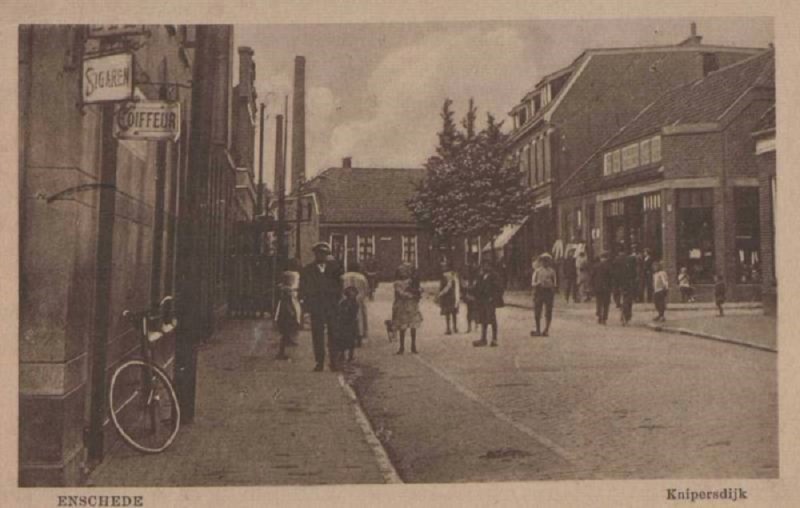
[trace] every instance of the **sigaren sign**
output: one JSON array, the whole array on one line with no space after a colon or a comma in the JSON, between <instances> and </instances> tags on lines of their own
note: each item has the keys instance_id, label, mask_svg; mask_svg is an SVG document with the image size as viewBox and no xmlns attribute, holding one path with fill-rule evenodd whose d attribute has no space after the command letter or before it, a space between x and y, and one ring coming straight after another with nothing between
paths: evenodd
<instances>
[{"instance_id":1,"label":"sigaren sign","mask_svg":"<svg viewBox=\"0 0 800 508\"><path fill-rule=\"evenodd\" d=\"M110 24L106 25L100 24L89 24L89 38L95 38L112 37L132 35L138 35L145 32L145 26L142 24Z\"/></svg>"},{"instance_id":2,"label":"sigaren sign","mask_svg":"<svg viewBox=\"0 0 800 508\"><path fill-rule=\"evenodd\" d=\"M87 58L83 60L82 85L82 98L84 103L92 103L129 100L133 97L134 82L133 69L133 55L129 53L119 53L117 54Z\"/></svg>"},{"instance_id":3,"label":"sigaren sign","mask_svg":"<svg viewBox=\"0 0 800 508\"><path fill-rule=\"evenodd\" d=\"M114 122L115 130L114 134L118 139L160 141L167 140L176 141L180 138L181 121L180 114L182 105L178 102L156 101L138 101L126 103L117 109Z\"/></svg>"}]
</instances>

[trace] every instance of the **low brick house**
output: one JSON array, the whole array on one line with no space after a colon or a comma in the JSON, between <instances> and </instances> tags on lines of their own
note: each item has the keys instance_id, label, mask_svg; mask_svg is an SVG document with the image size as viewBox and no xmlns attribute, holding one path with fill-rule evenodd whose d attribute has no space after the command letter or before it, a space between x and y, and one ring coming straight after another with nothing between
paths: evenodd
<instances>
[{"instance_id":1,"label":"low brick house","mask_svg":"<svg viewBox=\"0 0 800 508\"><path fill-rule=\"evenodd\" d=\"M390 281L401 262L408 262L417 267L422 278L436 277L440 253L434 247L430 234L420 229L406 205L414 190L414 183L424 177L425 170L418 168L353 168L349 159L344 159L342 167L329 168L307 183L304 188L300 229L301 242L300 259L304 265L312 260L311 246L319 240L331 243L334 256L346 265L354 261L362 262L367 256L374 256L379 268L379 278ZM296 197L287 198L287 215L290 219L289 244L290 256L296 253L296 222L292 223L296 209Z\"/></svg>"},{"instance_id":2,"label":"low brick house","mask_svg":"<svg viewBox=\"0 0 800 508\"><path fill-rule=\"evenodd\" d=\"M766 50L757 55L712 72L701 78L668 91L643 109L559 187L557 217L560 237L588 243L594 253L632 247L649 248L662 260L674 284L680 267L688 268L701 298L711 299L714 274L723 274L729 288L729 300L759 299L761 294L762 254L759 212L759 172L752 133L758 122L774 102L774 51ZM592 227L584 227L579 217L596 217Z\"/></svg>"}]
</instances>

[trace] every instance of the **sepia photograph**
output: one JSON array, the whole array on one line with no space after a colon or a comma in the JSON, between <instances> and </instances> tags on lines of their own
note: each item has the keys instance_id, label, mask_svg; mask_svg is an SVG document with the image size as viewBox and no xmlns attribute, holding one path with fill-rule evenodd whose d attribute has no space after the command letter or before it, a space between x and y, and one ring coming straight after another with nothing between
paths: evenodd
<instances>
[{"instance_id":1,"label":"sepia photograph","mask_svg":"<svg viewBox=\"0 0 800 508\"><path fill-rule=\"evenodd\" d=\"M728 17L722 8L714 16L537 18L500 20L292 23L140 24L18 23L18 343L17 488L62 487L49 496L52 506L157 506L158 496L137 497L127 489L143 487L284 487L567 482L581 480L675 480L673 489L658 489L659 503L748 500L740 480L779 480L778 316L792 309L778 308L778 252L775 17Z\"/></svg>"}]
</instances>

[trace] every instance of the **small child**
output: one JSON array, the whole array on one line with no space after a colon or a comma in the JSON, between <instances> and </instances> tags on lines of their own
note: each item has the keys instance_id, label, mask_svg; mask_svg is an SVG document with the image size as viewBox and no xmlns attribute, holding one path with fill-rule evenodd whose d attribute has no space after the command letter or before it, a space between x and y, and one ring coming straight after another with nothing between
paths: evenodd
<instances>
[{"instance_id":1,"label":"small child","mask_svg":"<svg viewBox=\"0 0 800 508\"><path fill-rule=\"evenodd\" d=\"M719 312L718 317L723 317L724 315L723 304L725 303L726 293L726 286L722 275L718 274L715 278L715 303L717 307Z\"/></svg>"},{"instance_id":2,"label":"small child","mask_svg":"<svg viewBox=\"0 0 800 508\"><path fill-rule=\"evenodd\" d=\"M347 354L347 361L352 362L354 358L354 351L359 332L358 321L358 315L359 307L357 299L358 291L355 287L350 286L344 289L344 298L339 302L338 315L338 324L337 329L339 351L341 355Z\"/></svg>"},{"instance_id":3,"label":"small child","mask_svg":"<svg viewBox=\"0 0 800 508\"><path fill-rule=\"evenodd\" d=\"M682 302L694 302L693 291L687 267L682 267L678 276L679 290L680 290Z\"/></svg>"}]
</instances>

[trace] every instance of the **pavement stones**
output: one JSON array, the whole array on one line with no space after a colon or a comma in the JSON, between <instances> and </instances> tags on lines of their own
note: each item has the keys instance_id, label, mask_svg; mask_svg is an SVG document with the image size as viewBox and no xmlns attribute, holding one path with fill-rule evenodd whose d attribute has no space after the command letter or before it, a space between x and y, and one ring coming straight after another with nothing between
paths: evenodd
<instances>
[{"instance_id":1,"label":"pavement stones","mask_svg":"<svg viewBox=\"0 0 800 508\"><path fill-rule=\"evenodd\" d=\"M301 332L298 346L288 350L291 361L273 360L276 352L274 333L268 320L230 320L225 322L206 347L199 352L196 414L194 423L183 427L172 447L159 455L141 455L119 444L89 478L90 486L218 486L251 485L376 484L393 480L391 467L380 463L358 420L356 403L343 388L338 375L330 372L312 373L313 357L309 332Z\"/></svg>"}]
</instances>

